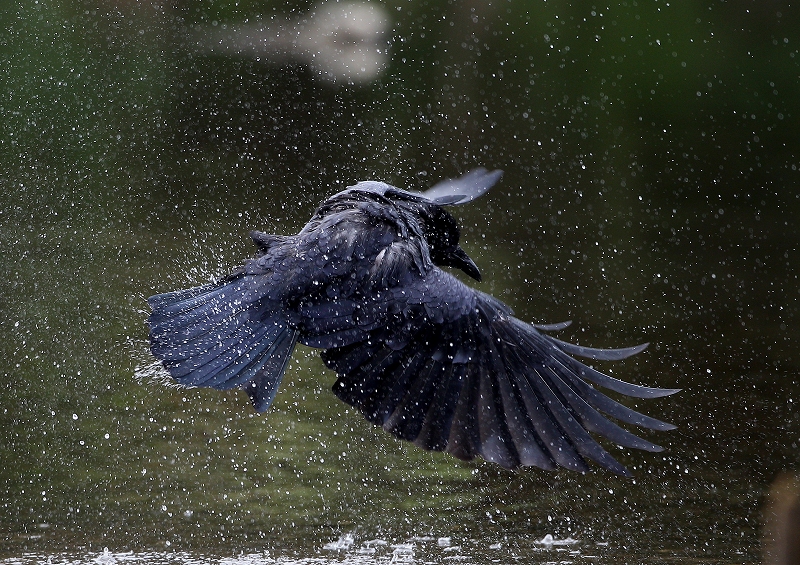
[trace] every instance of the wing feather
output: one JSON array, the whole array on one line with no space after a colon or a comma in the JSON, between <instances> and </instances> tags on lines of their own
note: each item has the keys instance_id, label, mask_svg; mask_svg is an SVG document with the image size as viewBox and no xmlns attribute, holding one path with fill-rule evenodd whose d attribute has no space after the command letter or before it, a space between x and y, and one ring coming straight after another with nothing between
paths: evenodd
<instances>
[{"instance_id":1,"label":"wing feather","mask_svg":"<svg viewBox=\"0 0 800 565\"><path fill-rule=\"evenodd\" d=\"M324 351L323 361L339 375L333 391L343 400L360 409L367 419L393 434L426 449L444 451L467 461L477 456L512 469L523 465L552 469L558 466L579 471L589 471L587 460L621 475L630 475L627 469L612 457L591 434L625 447L653 451L661 448L614 423L605 416L646 428L665 430L674 427L630 409L597 391L587 380L628 396L651 398L672 394L677 390L645 387L614 379L574 359L571 355L587 356L596 359L621 359L639 352L644 347L604 350L575 346L540 333L540 328L564 328L564 324L534 327L513 317L509 308L498 300L471 288L439 269L433 269L428 275L405 285L402 293L386 293L387 299L395 302L393 322L371 332L368 340ZM384 313L388 308L377 301L371 308Z\"/></svg>"}]
</instances>

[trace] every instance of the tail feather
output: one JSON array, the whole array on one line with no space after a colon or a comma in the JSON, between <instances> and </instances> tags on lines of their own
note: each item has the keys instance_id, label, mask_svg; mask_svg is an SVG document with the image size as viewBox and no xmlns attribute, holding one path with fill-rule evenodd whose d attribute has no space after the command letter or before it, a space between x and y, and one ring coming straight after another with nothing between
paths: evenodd
<instances>
[{"instance_id":1,"label":"tail feather","mask_svg":"<svg viewBox=\"0 0 800 565\"><path fill-rule=\"evenodd\" d=\"M194 323L192 327L188 328L176 320L169 329L158 332L151 331L151 352L166 362L180 363L188 360L199 361L198 355L205 352L209 354L221 347L223 351L228 348L225 344L232 340L240 341L244 337L242 333L248 330L254 334L257 327L250 324L248 312L243 312L222 320L216 321L209 317L201 322ZM208 358L215 357L211 354ZM196 327L202 325L202 329Z\"/></svg>"},{"instance_id":2,"label":"tail feather","mask_svg":"<svg viewBox=\"0 0 800 565\"><path fill-rule=\"evenodd\" d=\"M297 340L297 330L289 326L286 314L278 303L274 303L265 298L254 298L242 276L203 286L152 296L147 300L153 311L148 320L152 353L179 384L194 387L208 387L217 389L244 388L258 411L266 410L274 398Z\"/></svg>"},{"instance_id":3,"label":"tail feather","mask_svg":"<svg viewBox=\"0 0 800 565\"><path fill-rule=\"evenodd\" d=\"M252 305L241 300L241 295L245 290L241 285L228 285L222 288L210 285L200 288L208 290L200 295L190 295L185 298L179 292L151 297L148 302L153 310L149 320L152 338L158 341L164 339L170 343L176 328L180 329L184 338L189 339L208 332L209 328L223 321L248 310ZM171 298L163 298L170 295L176 295Z\"/></svg>"},{"instance_id":4,"label":"tail feather","mask_svg":"<svg viewBox=\"0 0 800 565\"><path fill-rule=\"evenodd\" d=\"M178 378L186 376L194 372L206 373L218 371L250 353L255 348L262 344L267 346L277 338L278 334L285 330L285 326L260 326L252 322L248 322L235 329L229 337L222 337L217 341L207 347L199 347L193 342L182 343L175 349L174 358L164 355L164 364L169 367L174 377ZM226 328L219 328L220 334L225 334ZM212 328L212 332L218 331Z\"/></svg>"},{"instance_id":5,"label":"tail feather","mask_svg":"<svg viewBox=\"0 0 800 565\"><path fill-rule=\"evenodd\" d=\"M198 295L207 294L209 290L220 287L220 283L212 283L206 285L175 291L160 294L151 296L147 300L149 306L154 309L163 309L167 306L185 302Z\"/></svg>"},{"instance_id":6,"label":"tail feather","mask_svg":"<svg viewBox=\"0 0 800 565\"><path fill-rule=\"evenodd\" d=\"M267 361L258 374L243 387L250 397L256 411L261 412L266 411L272 403L283 375L285 371L297 340L298 334L297 329L282 333L276 342L272 353L267 357Z\"/></svg>"},{"instance_id":7,"label":"tail feather","mask_svg":"<svg viewBox=\"0 0 800 565\"><path fill-rule=\"evenodd\" d=\"M173 318L178 314L185 313L190 313L196 308L207 305L211 299L225 294L226 290L231 290L231 284L213 283L197 287L155 295L148 298L148 304L153 310L151 317L157 320L167 320Z\"/></svg>"},{"instance_id":8,"label":"tail feather","mask_svg":"<svg viewBox=\"0 0 800 565\"><path fill-rule=\"evenodd\" d=\"M242 370L256 360L257 356L268 349L270 343L265 327L237 341L232 345L226 344L222 347L210 351L208 355L204 354L181 362L165 362L164 364L171 372L174 378L183 384L194 386L204 386L213 387L216 383L218 388L231 388L236 385L222 386ZM229 375L226 380L223 375Z\"/></svg>"},{"instance_id":9,"label":"tail feather","mask_svg":"<svg viewBox=\"0 0 800 565\"><path fill-rule=\"evenodd\" d=\"M151 327L151 336L154 346L162 347L167 352L174 344L174 333L178 327L182 341L195 343L200 347L208 346L202 342L217 342L233 334L239 326L251 318L250 313L246 310L221 312L203 308L202 312L197 313L191 318L181 315L164 319L162 323L156 319Z\"/></svg>"}]
</instances>

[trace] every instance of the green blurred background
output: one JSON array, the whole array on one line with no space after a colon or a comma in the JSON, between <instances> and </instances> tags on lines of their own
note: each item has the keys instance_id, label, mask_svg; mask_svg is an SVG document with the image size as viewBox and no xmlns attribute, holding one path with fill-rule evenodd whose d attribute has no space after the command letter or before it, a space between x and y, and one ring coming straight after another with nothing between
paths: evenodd
<instances>
[{"instance_id":1,"label":"green blurred background","mask_svg":"<svg viewBox=\"0 0 800 565\"><path fill-rule=\"evenodd\" d=\"M377 79L357 85L320 80L307 66L201 53L186 39L193 29L304 17L311 4L256 1L39 1L7 2L0 9L0 332L0 558L68 552L188 550L211 556L265 551L298 559L319 554L323 544L345 532L397 543L418 536L453 536L473 562L554 560L532 542L548 534L579 539L577 562L757 562L763 495L777 473L800 467L798 287L800 13L786 2L488 2L400 1L383 3L389 22L389 62ZM486 197L458 210L465 246L484 272L482 288L510 304L524 321L575 321L559 338L597 347L653 342L639 358L601 367L623 379L686 390L670 400L628 403L680 426L676 433L647 435L668 449L657 456L612 448L637 479L528 470L516 473L418 451L373 428L329 393L334 377L311 350L298 351L270 413L253 415L244 394L180 390L134 376L149 363L146 340L147 295L213 280L253 252L246 231L297 232L324 197L358 180L377 179L417 190L476 166L505 169L503 182ZM430 547L429 561L451 557Z\"/></svg>"}]
</instances>

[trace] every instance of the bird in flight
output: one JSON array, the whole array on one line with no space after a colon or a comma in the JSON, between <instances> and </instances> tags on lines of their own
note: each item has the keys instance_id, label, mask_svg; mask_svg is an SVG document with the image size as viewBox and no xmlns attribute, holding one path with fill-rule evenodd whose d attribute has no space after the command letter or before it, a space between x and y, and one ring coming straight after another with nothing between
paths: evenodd
<instances>
[{"instance_id":1,"label":"bird in flight","mask_svg":"<svg viewBox=\"0 0 800 565\"><path fill-rule=\"evenodd\" d=\"M662 448L629 432L606 417L652 430L670 430L674 426L634 411L603 394L593 384L633 398L657 398L679 391L632 384L607 376L573 357L617 361L642 351L646 345L620 349L595 349L563 342L544 333L566 327L568 323L545 325L528 324L514 317L508 305L465 284L442 267L455 268L480 281L480 270L459 245L460 227L445 207L464 204L486 193L499 179L502 172L476 169L458 178L444 181L423 193L408 191L380 182L363 181L325 200L299 234L287 236L250 232L258 253L218 282L149 297L150 350L176 382L190 387L244 388L258 412L266 411L273 400L297 342L322 350L322 360L338 376L332 390L340 399L360 410L368 421L424 449L447 452L464 461L478 456L509 469L525 466L589 471L587 460L622 476L631 474L590 435L602 436L621 446L655 452Z\"/></svg>"}]
</instances>

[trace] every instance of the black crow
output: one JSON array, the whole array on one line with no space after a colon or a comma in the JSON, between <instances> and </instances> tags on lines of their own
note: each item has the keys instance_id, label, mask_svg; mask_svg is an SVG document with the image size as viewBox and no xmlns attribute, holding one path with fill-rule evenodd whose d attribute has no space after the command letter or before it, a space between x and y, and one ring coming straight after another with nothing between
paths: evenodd
<instances>
[{"instance_id":1,"label":"black crow","mask_svg":"<svg viewBox=\"0 0 800 565\"><path fill-rule=\"evenodd\" d=\"M409 192L381 182L361 182L325 200L298 235L282 236L251 232L259 253L216 283L149 297L151 351L173 378L182 385L220 389L243 388L259 412L270 407L296 342L321 349L323 362L338 375L332 390L340 399L359 409L368 421L424 449L444 451L466 461L478 456L510 469L523 465L588 471L587 458L618 475L630 473L594 440L590 432L626 447L656 452L662 449L609 421L601 412L623 422L661 431L675 427L627 408L598 391L589 382L628 396L654 399L678 390L645 387L616 380L574 359L573 355L599 360L618 360L640 352L646 345L621 349L594 349L566 343L541 332L566 328L568 324L532 325L516 319L506 304L465 284L441 267L453 267L480 281L479 268L459 245L460 228L445 207L472 201L496 183L502 172L477 169L459 178L439 183L425 193Z\"/></svg>"}]
</instances>

